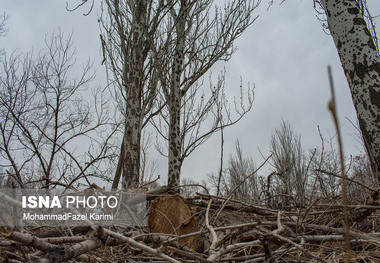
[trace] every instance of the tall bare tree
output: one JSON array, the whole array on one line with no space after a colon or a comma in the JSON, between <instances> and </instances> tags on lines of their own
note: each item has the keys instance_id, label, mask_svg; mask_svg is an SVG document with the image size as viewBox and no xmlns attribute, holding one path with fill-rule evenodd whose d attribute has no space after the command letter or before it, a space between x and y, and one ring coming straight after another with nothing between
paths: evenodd
<instances>
[{"instance_id":1,"label":"tall bare tree","mask_svg":"<svg viewBox=\"0 0 380 263\"><path fill-rule=\"evenodd\" d=\"M15 180L21 188L32 182L47 188L56 185L70 186L77 185L79 179L85 179L90 185L89 176L95 176L102 177L104 165L102 161L112 156L111 148L108 143L113 132L106 113L106 101L100 95L91 101L82 99L82 92L94 78L93 68L90 62L84 66L82 73L74 79L75 50L72 46L71 35L65 40L62 32L46 38L46 49L40 52L37 59L32 59L32 55L21 56L13 54L10 58L4 57L1 64L2 68L0 75L0 152L2 159L0 163ZM86 89L88 97L90 90Z\"/></svg>"},{"instance_id":2,"label":"tall bare tree","mask_svg":"<svg viewBox=\"0 0 380 263\"><path fill-rule=\"evenodd\" d=\"M370 158L371 166L377 180L377 184L380 185L380 97L380 59L376 44L374 32L370 30L365 20L365 14L367 14L366 1L352 0L320 0L319 2L327 18L328 28L335 42L349 86L367 151Z\"/></svg>"},{"instance_id":3,"label":"tall bare tree","mask_svg":"<svg viewBox=\"0 0 380 263\"><path fill-rule=\"evenodd\" d=\"M225 173L227 181L224 186L225 192L223 193L226 197L234 191L233 196L234 198L247 201L249 199L253 200L257 200L259 193L259 188L258 175L254 174L245 180L244 181L245 177L255 171L256 167L251 157L244 156L242 148L239 141L235 141L235 154L229 156L227 166Z\"/></svg>"},{"instance_id":4,"label":"tall bare tree","mask_svg":"<svg viewBox=\"0 0 380 263\"><path fill-rule=\"evenodd\" d=\"M180 185L180 171L182 162L181 131L181 114L182 104L187 93L197 82L217 61L229 59L235 50L233 43L253 21L252 12L257 6L254 1L245 1L239 0L227 1L224 7L215 6L215 10L211 10L214 1L208 0L182 0L178 1L168 1L172 4L169 8L170 16L166 16L163 25L162 34L159 39L160 45L155 51L158 62L160 81L169 115L168 148L168 185L174 187Z\"/></svg>"},{"instance_id":5,"label":"tall bare tree","mask_svg":"<svg viewBox=\"0 0 380 263\"><path fill-rule=\"evenodd\" d=\"M109 76L120 96L121 110L123 114L125 127L119 163L114 182L113 188L117 187L121 171L123 172L123 187L125 188L138 186L139 182L141 139L141 132L145 122L144 118L148 115L152 108L153 102L156 96L157 84L157 73L156 69L153 65L153 58L151 55L151 51L157 37L157 30L160 23L166 13L166 1L162 0L135 0L131 1L123 0L104 0L106 10L102 10L102 15L100 19L102 33L101 38L105 62L108 70L110 70L113 77Z\"/></svg>"},{"instance_id":6,"label":"tall bare tree","mask_svg":"<svg viewBox=\"0 0 380 263\"><path fill-rule=\"evenodd\" d=\"M225 92L225 72L221 72L215 85L210 79L210 90L201 90L203 82L194 84L192 88L181 98L181 105L180 114L181 114L179 146L180 146L179 161L179 170L180 172L184 160L196 149L210 138L213 134L219 130L235 124L241 120L252 108L254 95L253 89L248 88L245 94L241 86L239 101L234 100L233 111ZM160 111L160 116L157 120L153 119L152 123L161 136L168 142L169 141L170 119L170 113L167 107ZM156 147L162 155L168 157L167 148L163 147L159 140Z\"/></svg>"},{"instance_id":7,"label":"tall bare tree","mask_svg":"<svg viewBox=\"0 0 380 263\"><path fill-rule=\"evenodd\" d=\"M283 196L283 205L289 202L290 198L294 197L299 205L304 194L304 184L306 173L306 167L304 161L304 156L300 138L295 134L288 122L282 121L280 128L275 130L271 138L270 149L272 155L273 165L276 170L282 185L281 193Z\"/></svg>"}]
</instances>

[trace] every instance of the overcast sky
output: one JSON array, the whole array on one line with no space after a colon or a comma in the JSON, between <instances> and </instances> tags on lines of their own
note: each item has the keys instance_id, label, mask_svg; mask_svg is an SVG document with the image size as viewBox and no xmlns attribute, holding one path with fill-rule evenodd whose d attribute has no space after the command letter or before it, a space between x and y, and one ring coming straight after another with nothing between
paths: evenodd
<instances>
[{"instance_id":1,"label":"overcast sky","mask_svg":"<svg viewBox=\"0 0 380 263\"><path fill-rule=\"evenodd\" d=\"M226 157L234 151L234 141L239 138L245 154L251 156L258 166L263 160L260 151L265 156L269 155L268 146L272 132L281 125L281 120L289 121L295 132L301 135L302 142L305 150L321 146L317 129L318 124L325 138L335 135L330 115L327 109L330 93L327 75L327 64L332 66L336 90L338 111L343 135L345 155L358 154L363 150L357 139L357 132L350 122L356 123L355 113L348 87L332 38L323 32L322 27L316 16L317 14L313 7L313 1L288 0L279 6L279 0L267 11L268 1L262 1L261 5L255 12L259 17L244 33L240 39L235 43L238 49L229 62L217 65L212 72L218 72L224 66L226 70L226 89L233 94L239 87L241 77L244 85L255 85L255 99L253 108L237 126L226 129L225 142ZM106 85L104 69L100 64L101 52L97 19L98 13L96 9L87 17L81 15L89 9L88 5L74 12L66 12L66 1L60 0L0 0L0 12L10 15L7 25L9 32L6 37L1 38L0 48L5 48L8 54L15 50L22 51L39 51L43 46L45 34L61 28L64 33L74 32L73 40L76 47L78 63L84 64L89 57L94 60L97 68L97 85ZM182 173L184 177L200 181L205 178L206 174L218 170L220 139L218 133L205 144L199 147L184 163ZM372 16L380 15L380 0L367 0ZM160 158L160 172L166 183L166 160Z\"/></svg>"}]
</instances>

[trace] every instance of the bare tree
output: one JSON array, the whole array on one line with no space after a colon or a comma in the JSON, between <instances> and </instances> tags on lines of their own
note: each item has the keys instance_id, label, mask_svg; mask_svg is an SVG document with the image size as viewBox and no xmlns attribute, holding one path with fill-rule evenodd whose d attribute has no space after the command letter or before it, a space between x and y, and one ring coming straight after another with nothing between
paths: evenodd
<instances>
[{"instance_id":1,"label":"bare tree","mask_svg":"<svg viewBox=\"0 0 380 263\"><path fill-rule=\"evenodd\" d=\"M304 184L306 173L305 174L306 168L304 160L304 156L300 138L293 131L290 125L284 121L282 121L280 129L276 129L271 138L270 149L272 155L273 165L277 172L279 178L280 178L282 185L283 205L290 202L288 201L294 196L296 202L300 204L301 199L304 195Z\"/></svg>"},{"instance_id":2,"label":"bare tree","mask_svg":"<svg viewBox=\"0 0 380 263\"><path fill-rule=\"evenodd\" d=\"M24 187L24 179L21 173L22 168L27 164L27 162L19 164L16 159L17 149L22 149L19 145L22 141L18 142L15 140L23 134L17 131L18 121L25 112L29 112L31 105L26 102L35 96L34 91L29 91L28 86L32 73L31 71L32 65L31 59L27 56L24 60L20 59L20 55L16 56L12 56L8 60L5 56L2 60L1 88L1 92L0 96L1 102L1 120L0 124L1 138L1 153L3 161L1 164L4 169L12 169L15 179L21 187ZM29 134L25 132L24 134Z\"/></svg>"},{"instance_id":3,"label":"bare tree","mask_svg":"<svg viewBox=\"0 0 380 263\"><path fill-rule=\"evenodd\" d=\"M348 178L352 180L347 181L347 190L350 203L363 204L371 193L368 188L363 187L362 183L363 184L370 187L374 186L374 181L371 176L371 172L369 160L367 154L361 154L353 157L352 160L351 168L348 172ZM360 182L361 184L355 183Z\"/></svg>"},{"instance_id":4,"label":"bare tree","mask_svg":"<svg viewBox=\"0 0 380 263\"><path fill-rule=\"evenodd\" d=\"M238 140L235 144L236 151L235 156L230 155L228 162L227 172L229 176L229 182L230 191L232 190L242 182L246 176L256 170L255 166L252 159L243 155L243 151ZM257 199L258 197L259 191L257 174L253 174L236 190L234 194L235 198L247 200L248 199Z\"/></svg>"},{"instance_id":5,"label":"bare tree","mask_svg":"<svg viewBox=\"0 0 380 263\"><path fill-rule=\"evenodd\" d=\"M371 167L377 179L377 186L380 182L380 123L379 119L380 113L380 59L377 47L377 39L374 30L370 30L365 20L365 16L370 17L365 1L351 0L320 0L319 3L327 17L328 28L333 38L338 51L349 86L367 151L370 158Z\"/></svg>"},{"instance_id":6,"label":"bare tree","mask_svg":"<svg viewBox=\"0 0 380 263\"><path fill-rule=\"evenodd\" d=\"M157 30L160 23L167 11L165 1L161 0L157 1L153 0L144 1L110 0L104 0L106 10L102 9L102 14L100 20L102 33L100 37L102 43L104 58L103 63L105 63L110 72L109 77L110 82L116 89L116 94L120 109L124 117L124 123L125 127L118 168L116 173L113 188L117 187L119 181L121 170L123 171L123 188L136 187L139 183L140 161L141 138L142 130L149 117L156 95L157 85L157 72L151 52L158 34Z\"/></svg>"},{"instance_id":7,"label":"bare tree","mask_svg":"<svg viewBox=\"0 0 380 263\"><path fill-rule=\"evenodd\" d=\"M251 157L244 156L242 148L238 139L235 143L235 153L229 156L226 169L224 170L221 178L220 191L221 195L228 196L234 189L233 198L247 201L248 199L257 200L259 193L260 186L259 185L258 175L254 174L244 181L245 177L250 174L256 170L256 168L253 161ZM219 178L215 175L210 178L214 187L218 185ZM238 185L239 187L235 189Z\"/></svg>"},{"instance_id":8,"label":"bare tree","mask_svg":"<svg viewBox=\"0 0 380 263\"><path fill-rule=\"evenodd\" d=\"M104 166L102 161L112 156L112 151L108 143L114 130L108 121L105 97L97 90L93 101L84 100L81 95L93 79L92 63L88 62L84 67L78 78L74 78L75 50L72 46L71 35L65 41L63 33L59 32L46 39L46 50L41 51L37 59L33 60L32 55L28 53L25 57L13 54L9 59L5 58L2 61L3 70L0 79L1 90L0 97L1 112L0 117L0 147L3 160L1 164L18 183L20 187L25 187L27 183L33 182L47 188L53 185L62 185L70 188L81 179L85 179L90 184L88 177L93 176L102 177Z\"/></svg>"},{"instance_id":9,"label":"bare tree","mask_svg":"<svg viewBox=\"0 0 380 263\"><path fill-rule=\"evenodd\" d=\"M215 7L215 11L210 10L214 1L206 0L197 1L193 0L183 0L179 1L168 1L173 4L169 8L170 16L166 16L159 41L161 45L155 51L158 62L160 81L169 117L168 134L167 138L169 143L168 150L168 185L172 187L178 186L180 182L180 171L183 157L181 135L181 112L186 96L191 97L188 93L205 73L219 60L228 60L231 56L235 49L233 43L254 20L251 15L256 6L254 1L228 1L224 7Z\"/></svg>"},{"instance_id":10,"label":"bare tree","mask_svg":"<svg viewBox=\"0 0 380 263\"><path fill-rule=\"evenodd\" d=\"M242 88L240 91L241 93L240 100L234 102L234 111L233 113L225 92L225 77L224 72L218 76L217 84L214 86L210 79L210 89L207 93L201 90L201 85L198 83L192 87L186 95L184 95L181 101L181 112L180 143L180 155L179 159L180 163L179 172L185 159L197 148L210 138L217 131L235 124L242 119L245 114L249 112L253 104L253 89L248 88L248 92L244 94ZM170 116L169 109L165 108L160 111L160 118L153 119L152 123L162 137L169 142ZM167 153L168 149L163 147L158 140L157 148L161 154L167 157Z\"/></svg>"},{"instance_id":11,"label":"bare tree","mask_svg":"<svg viewBox=\"0 0 380 263\"><path fill-rule=\"evenodd\" d=\"M314 189L312 189L315 194L314 198L321 198L327 200L333 200L339 197L341 192L341 188L340 181L338 177L331 175L334 174L339 174L340 169L339 162L339 156L334 148L332 143L330 143L330 147L326 150L325 147L316 150L315 157L311 163L311 169L312 175L315 181L314 185Z\"/></svg>"}]
</instances>

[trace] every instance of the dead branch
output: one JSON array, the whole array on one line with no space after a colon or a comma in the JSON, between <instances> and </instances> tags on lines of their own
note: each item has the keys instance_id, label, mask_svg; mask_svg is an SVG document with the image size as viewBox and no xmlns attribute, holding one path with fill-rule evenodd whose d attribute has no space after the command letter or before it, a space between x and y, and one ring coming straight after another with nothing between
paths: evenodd
<instances>
[{"instance_id":1,"label":"dead branch","mask_svg":"<svg viewBox=\"0 0 380 263\"><path fill-rule=\"evenodd\" d=\"M58 247L47 242L35 236L33 236L27 233L23 233L15 231L11 231L11 233L7 236L8 238L13 240L38 249L44 252L48 252L48 251L57 249Z\"/></svg>"},{"instance_id":2,"label":"dead branch","mask_svg":"<svg viewBox=\"0 0 380 263\"><path fill-rule=\"evenodd\" d=\"M115 232L107 229L103 229L104 233L109 235L115 238L127 243L133 247L135 247L147 252L151 254L159 257L172 263L181 263L175 259L171 257L156 249L154 249L136 241L131 238L125 236Z\"/></svg>"},{"instance_id":3,"label":"dead branch","mask_svg":"<svg viewBox=\"0 0 380 263\"><path fill-rule=\"evenodd\" d=\"M240 186L243 183L251 176L259 171L272 156L271 154L270 156L266 158L264 162L253 172L247 175L231 192L228 197L228 198L223 204L218 211L214 219L214 223L215 222L224 208L227 204L232 198L233 194Z\"/></svg>"},{"instance_id":4,"label":"dead branch","mask_svg":"<svg viewBox=\"0 0 380 263\"><path fill-rule=\"evenodd\" d=\"M219 250L209 256L208 260L212 262L214 262L223 255L233 251L237 249L240 249L260 244L260 242L259 240L255 240L255 241L240 243L233 244Z\"/></svg>"},{"instance_id":5,"label":"dead branch","mask_svg":"<svg viewBox=\"0 0 380 263\"><path fill-rule=\"evenodd\" d=\"M346 241L346 257L345 262L351 262L351 255L350 238L349 234L350 230L349 219L348 207L347 186L347 176L345 172L343 145L341 135L339 122L337 112L335 97L335 92L333 80L332 75L332 71L330 66L328 66L328 74L331 92L331 99L328 106L330 112L332 116L337 134L338 145L339 147L340 167L342 190L342 196L344 217L345 227L346 233L345 231Z\"/></svg>"},{"instance_id":6,"label":"dead branch","mask_svg":"<svg viewBox=\"0 0 380 263\"><path fill-rule=\"evenodd\" d=\"M212 199L209 200L209 205L207 207L206 213L206 217L205 221L206 223L206 227L208 228L212 235L212 243L210 247L210 250L211 252L216 249L216 245L218 242L218 238L215 231L211 225L209 223L209 214L210 208L212 201Z\"/></svg>"},{"instance_id":7,"label":"dead branch","mask_svg":"<svg viewBox=\"0 0 380 263\"><path fill-rule=\"evenodd\" d=\"M74 245L70 247L59 247L51 250L42 258L33 260L33 263L58 262L66 261L74 258L78 256L94 250L102 246L102 242L97 238L93 238L88 240L87 240Z\"/></svg>"}]
</instances>

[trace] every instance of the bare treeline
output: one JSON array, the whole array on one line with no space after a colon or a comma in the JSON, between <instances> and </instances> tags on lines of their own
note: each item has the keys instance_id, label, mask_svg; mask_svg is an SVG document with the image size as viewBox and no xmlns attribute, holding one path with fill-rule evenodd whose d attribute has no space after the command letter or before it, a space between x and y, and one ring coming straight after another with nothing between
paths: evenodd
<instances>
[{"instance_id":1,"label":"bare treeline","mask_svg":"<svg viewBox=\"0 0 380 263\"><path fill-rule=\"evenodd\" d=\"M273 132L270 143L270 149L271 155L268 161L267 169L258 169L251 157L245 155L238 140L235 144L236 152L230 155L222 174L219 194L226 197L230 195L235 199L250 203L265 205L278 209L287 209L287 207L302 207L315 203L339 201L342 193L339 160L339 156L333 140L324 138L320 132L321 146L306 152L301 145L301 138L293 130L289 123L283 121L280 127ZM369 161L366 153L346 158L346 168L349 200L351 204L360 204L365 202L370 193L376 189L376 179L371 171ZM218 177L214 172L208 177L212 187L217 193Z\"/></svg>"},{"instance_id":2,"label":"bare treeline","mask_svg":"<svg viewBox=\"0 0 380 263\"><path fill-rule=\"evenodd\" d=\"M3 183L8 183L7 187L33 187L37 186L49 188L58 185L69 187L77 187L79 182L91 185L90 177L97 177L106 178L109 159L114 158L114 152L109 142L116 129L109 116L106 97L101 89L92 89L94 98L84 100L83 93L91 85L94 78L94 69L90 60L79 73L75 64L75 50L72 45L71 34L66 37L59 31L45 38L46 48L41 50L36 57L31 53L24 54L15 52L8 56L4 56L1 61L0 92L0 152L2 159L0 163L3 171Z\"/></svg>"}]
</instances>

